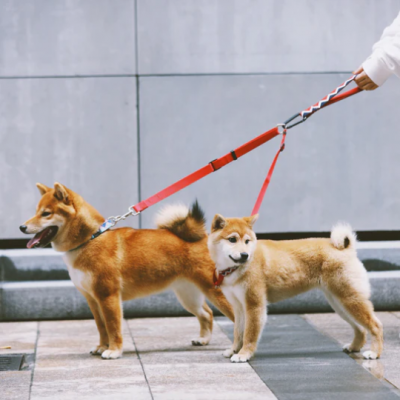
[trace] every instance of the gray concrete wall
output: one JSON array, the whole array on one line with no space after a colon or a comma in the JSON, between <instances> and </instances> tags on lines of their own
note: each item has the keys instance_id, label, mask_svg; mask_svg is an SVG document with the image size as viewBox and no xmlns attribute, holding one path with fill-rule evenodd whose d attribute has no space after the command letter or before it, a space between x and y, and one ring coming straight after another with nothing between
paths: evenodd
<instances>
[{"instance_id":1,"label":"gray concrete wall","mask_svg":"<svg viewBox=\"0 0 400 400\"><path fill-rule=\"evenodd\" d=\"M106 216L122 213L130 205L152 194L317 101L339 84L368 56L372 45L400 10L400 0L320 0L145 0L50 0L24 1L2 0L0 9L0 239L22 237L17 227L33 213L39 196L34 186L36 180L49 185L58 180L80 193ZM383 87L373 93L363 93L320 112L306 123L291 131L263 206L257 228L258 232L327 230L338 219L349 221L356 230L399 229L400 203L400 138L397 117L400 100L400 80L392 77ZM164 201L191 202L196 196L206 210L208 219L217 211L228 216L249 214L279 142L275 139L247 156ZM150 227L157 207L143 212L140 221L142 227ZM129 223L139 226L138 217Z\"/></svg>"}]
</instances>

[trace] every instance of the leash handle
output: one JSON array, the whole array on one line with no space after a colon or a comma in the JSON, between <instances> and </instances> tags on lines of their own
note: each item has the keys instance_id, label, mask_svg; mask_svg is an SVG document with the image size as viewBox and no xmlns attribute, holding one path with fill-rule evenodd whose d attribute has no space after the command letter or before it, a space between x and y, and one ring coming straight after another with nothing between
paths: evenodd
<instances>
[{"instance_id":1,"label":"leash handle","mask_svg":"<svg viewBox=\"0 0 400 400\"><path fill-rule=\"evenodd\" d=\"M321 100L315 104L304 110L300 112L300 116L304 119L306 119L319 110L324 107L328 105L335 96L339 93L347 86L352 82L353 82L357 75L354 75L350 77L350 78L340 85Z\"/></svg>"},{"instance_id":2,"label":"leash handle","mask_svg":"<svg viewBox=\"0 0 400 400\"><path fill-rule=\"evenodd\" d=\"M280 154L285 148L285 142L287 130L285 127L282 134L282 138L281 142L280 147L274 158L269 170L266 178L260 191L257 199L251 214L252 216L258 213L264 198L267 189L271 180L275 167L276 164Z\"/></svg>"},{"instance_id":3,"label":"leash handle","mask_svg":"<svg viewBox=\"0 0 400 400\"><path fill-rule=\"evenodd\" d=\"M352 82L353 82L358 75L353 75L340 85L321 100L315 104L304 110L294 115L284 122L287 130L305 121L312 115L321 109L327 106L337 102L353 95L363 90L357 87L350 90L344 93L340 94L339 93ZM296 119L300 116L301 120L289 125L289 123Z\"/></svg>"}]
</instances>

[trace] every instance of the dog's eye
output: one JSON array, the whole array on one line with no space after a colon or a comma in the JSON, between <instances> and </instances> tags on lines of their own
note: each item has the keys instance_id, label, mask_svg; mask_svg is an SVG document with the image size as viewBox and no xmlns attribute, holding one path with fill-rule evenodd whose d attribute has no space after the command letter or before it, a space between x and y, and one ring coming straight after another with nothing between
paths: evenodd
<instances>
[{"instance_id":1,"label":"dog's eye","mask_svg":"<svg viewBox=\"0 0 400 400\"><path fill-rule=\"evenodd\" d=\"M246 245L249 244L250 240L248 238L245 242Z\"/></svg>"},{"instance_id":2,"label":"dog's eye","mask_svg":"<svg viewBox=\"0 0 400 400\"><path fill-rule=\"evenodd\" d=\"M41 215L42 217L46 217L51 215L51 213L47 211L44 211Z\"/></svg>"},{"instance_id":3,"label":"dog's eye","mask_svg":"<svg viewBox=\"0 0 400 400\"><path fill-rule=\"evenodd\" d=\"M236 237L231 237L227 240L229 240L229 242L234 243L238 242L237 241Z\"/></svg>"}]
</instances>

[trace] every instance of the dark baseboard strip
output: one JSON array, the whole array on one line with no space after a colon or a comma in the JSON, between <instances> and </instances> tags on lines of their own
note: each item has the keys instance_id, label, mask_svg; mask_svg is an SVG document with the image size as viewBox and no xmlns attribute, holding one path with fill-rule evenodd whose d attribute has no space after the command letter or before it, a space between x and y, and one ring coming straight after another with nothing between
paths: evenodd
<instances>
[{"instance_id":1,"label":"dark baseboard strip","mask_svg":"<svg viewBox=\"0 0 400 400\"><path fill-rule=\"evenodd\" d=\"M26 249L27 244L30 239L31 238L26 238L28 239L0 239L0 250L17 249ZM45 247L51 248L51 246L49 245Z\"/></svg>"},{"instance_id":2,"label":"dark baseboard strip","mask_svg":"<svg viewBox=\"0 0 400 400\"><path fill-rule=\"evenodd\" d=\"M275 233L257 233L258 239L279 240L286 240L303 239L312 237L317 238L330 238L330 232L277 232ZM367 241L393 241L400 240L400 231L391 231L384 230L380 231L356 231L358 240L362 242ZM11 249L25 249L29 239L27 239L0 239L0 250ZM47 247L51 247L49 244Z\"/></svg>"},{"instance_id":3,"label":"dark baseboard strip","mask_svg":"<svg viewBox=\"0 0 400 400\"><path fill-rule=\"evenodd\" d=\"M265 240L292 240L296 239L317 238L330 238L330 232L278 232L276 233L257 233L257 238ZM393 241L400 240L400 231L392 231L383 230L379 231L358 231L356 232L358 240L362 242L375 241Z\"/></svg>"}]
</instances>

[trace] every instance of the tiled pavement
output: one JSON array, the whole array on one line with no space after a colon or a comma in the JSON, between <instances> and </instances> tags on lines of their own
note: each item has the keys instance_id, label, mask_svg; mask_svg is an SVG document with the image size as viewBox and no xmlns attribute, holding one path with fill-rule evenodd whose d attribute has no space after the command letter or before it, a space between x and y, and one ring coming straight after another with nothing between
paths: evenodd
<instances>
[{"instance_id":1,"label":"tiled pavement","mask_svg":"<svg viewBox=\"0 0 400 400\"><path fill-rule=\"evenodd\" d=\"M322 399L372 399L387 400L399 398L400 376L400 313L377 313L384 325L385 335L385 350L380 361L364 361L358 355L350 357L340 351L341 345L350 341L352 331L335 314L283 315L270 316L256 356L250 364L232 364L220 354L229 346L232 324L224 318L216 318L212 342L207 347L192 347L189 341L199 333L197 319L191 317L171 318L133 319L124 321L124 357L118 360L103 360L87 353L97 342L97 334L94 320L0 323L0 347L10 345L12 350L0 350L0 355L22 353L28 355L22 371L0 372L0 399L8 400L71 399L197 399Z\"/></svg>"}]
</instances>

